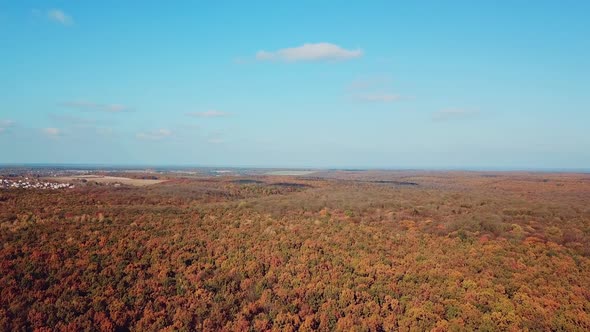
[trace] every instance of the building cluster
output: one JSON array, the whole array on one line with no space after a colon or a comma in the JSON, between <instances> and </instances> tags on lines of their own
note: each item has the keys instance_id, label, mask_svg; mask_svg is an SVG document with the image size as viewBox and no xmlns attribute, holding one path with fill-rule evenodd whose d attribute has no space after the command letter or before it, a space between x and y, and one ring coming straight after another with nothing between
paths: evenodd
<instances>
[{"instance_id":1,"label":"building cluster","mask_svg":"<svg viewBox=\"0 0 590 332\"><path fill-rule=\"evenodd\" d=\"M74 185L69 183L44 182L34 179L24 178L19 179L0 179L0 189L18 189L16 188L25 189L47 189L54 190L63 189L74 188Z\"/></svg>"}]
</instances>

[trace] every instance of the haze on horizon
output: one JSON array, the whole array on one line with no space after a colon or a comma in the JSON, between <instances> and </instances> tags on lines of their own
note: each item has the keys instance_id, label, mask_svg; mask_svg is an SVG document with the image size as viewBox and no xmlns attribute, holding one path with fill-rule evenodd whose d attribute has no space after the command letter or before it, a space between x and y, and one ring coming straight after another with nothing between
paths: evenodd
<instances>
[{"instance_id":1,"label":"haze on horizon","mask_svg":"<svg viewBox=\"0 0 590 332\"><path fill-rule=\"evenodd\" d=\"M140 8L133 2L15 1L0 3L0 164L14 163L200 165L283 167L459 168L589 169L590 165L590 102L587 95L590 84L590 1L489 2L447 1L394 2L376 1L354 3L301 1L292 3L211 1L207 2L142 3Z\"/></svg>"}]
</instances>

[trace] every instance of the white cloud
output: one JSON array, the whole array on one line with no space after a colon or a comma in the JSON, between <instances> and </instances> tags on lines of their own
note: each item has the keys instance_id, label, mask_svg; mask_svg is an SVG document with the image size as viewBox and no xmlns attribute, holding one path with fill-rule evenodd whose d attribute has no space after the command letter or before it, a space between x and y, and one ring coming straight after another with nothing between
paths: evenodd
<instances>
[{"instance_id":1,"label":"white cloud","mask_svg":"<svg viewBox=\"0 0 590 332\"><path fill-rule=\"evenodd\" d=\"M229 113L217 110L207 110L209 111L197 112L189 112L185 114L188 116L197 117L208 118L219 117L223 117L229 115Z\"/></svg>"},{"instance_id":2,"label":"white cloud","mask_svg":"<svg viewBox=\"0 0 590 332\"><path fill-rule=\"evenodd\" d=\"M51 138L55 138L61 135L61 130L57 128L43 128L42 130L43 134Z\"/></svg>"},{"instance_id":3,"label":"white cloud","mask_svg":"<svg viewBox=\"0 0 590 332\"><path fill-rule=\"evenodd\" d=\"M171 131L167 129L159 129L154 131L142 132L139 133L135 136L139 139L146 140L159 140L163 139L172 135Z\"/></svg>"},{"instance_id":4,"label":"white cloud","mask_svg":"<svg viewBox=\"0 0 590 332\"><path fill-rule=\"evenodd\" d=\"M275 61L275 60L288 62L307 61L332 60L345 60L362 57L363 53L361 49L348 50L334 44L328 43L307 43L298 47L280 49L275 51L266 51L262 50L256 53L256 59L262 61Z\"/></svg>"},{"instance_id":5,"label":"white cloud","mask_svg":"<svg viewBox=\"0 0 590 332\"><path fill-rule=\"evenodd\" d=\"M433 120L438 121L444 121L448 120L465 118L477 114L477 111L467 109L453 108L445 109L433 113Z\"/></svg>"},{"instance_id":6,"label":"white cloud","mask_svg":"<svg viewBox=\"0 0 590 332\"><path fill-rule=\"evenodd\" d=\"M86 101L67 101L59 104L60 106L70 108L81 110L92 111L99 111L111 113L119 113L124 112L131 111L131 108L127 106L119 104L104 104Z\"/></svg>"},{"instance_id":7,"label":"white cloud","mask_svg":"<svg viewBox=\"0 0 590 332\"><path fill-rule=\"evenodd\" d=\"M375 76L356 79L347 86L346 85L346 90L352 100L361 102L378 103L388 103L409 100L414 98L392 92L391 79L390 77L383 75Z\"/></svg>"},{"instance_id":8,"label":"white cloud","mask_svg":"<svg viewBox=\"0 0 590 332\"><path fill-rule=\"evenodd\" d=\"M51 20L57 23L61 24L65 26L69 26L73 24L74 22L71 16L70 16L63 11L59 9L52 9L47 12L47 17Z\"/></svg>"},{"instance_id":9,"label":"white cloud","mask_svg":"<svg viewBox=\"0 0 590 332\"><path fill-rule=\"evenodd\" d=\"M0 131L3 131L11 127L15 124L15 122L11 120L0 120Z\"/></svg>"},{"instance_id":10,"label":"white cloud","mask_svg":"<svg viewBox=\"0 0 590 332\"><path fill-rule=\"evenodd\" d=\"M127 106L119 104L112 104L108 105L102 105L102 107L105 111L112 112L121 112L128 111L129 109Z\"/></svg>"},{"instance_id":11,"label":"white cloud","mask_svg":"<svg viewBox=\"0 0 590 332\"><path fill-rule=\"evenodd\" d=\"M367 102L391 102L400 101L406 99L402 96L397 94L387 93L379 93L375 94L366 94L358 95L354 98L360 101Z\"/></svg>"},{"instance_id":12,"label":"white cloud","mask_svg":"<svg viewBox=\"0 0 590 332\"><path fill-rule=\"evenodd\" d=\"M0 134L2 134L8 132L16 123L15 121L4 119L5 120L0 119Z\"/></svg>"}]
</instances>

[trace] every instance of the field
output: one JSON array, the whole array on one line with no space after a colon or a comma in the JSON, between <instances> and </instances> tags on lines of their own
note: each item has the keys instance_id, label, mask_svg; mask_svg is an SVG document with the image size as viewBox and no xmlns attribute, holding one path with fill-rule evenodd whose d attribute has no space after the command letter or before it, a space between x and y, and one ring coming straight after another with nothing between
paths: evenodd
<instances>
[{"instance_id":1,"label":"field","mask_svg":"<svg viewBox=\"0 0 590 332\"><path fill-rule=\"evenodd\" d=\"M324 171L298 176L276 175L192 177L168 176L165 181L142 186L116 178L121 185L92 185L88 182L105 180L109 177L92 178L73 189L54 191L30 190L0 190L0 330L192 331L334 331L474 331L590 331L590 174L384 171Z\"/></svg>"},{"instance_id":2,"label":"field","mask_svg":"<svg viewBox=\"0 0 590 332\"><path fill-rule=\"evenodd\" d=\"M144 186L151 185L163 182L163 180L151 179L143 179L131 178L116 176L94 175L77 175L73 176L66 176L47 178L54 181L69 182L79 182L77 181L86 182L91 182L107 184L122 184L134 186Z\"/></svg>"},{"instance_id":3,"label":"field","mask_svg":"<svg viewBox=\"0 0 590 332\"><path fill-rule=\"evenodd\" d=\"M315 171L294 170L280 170L278 171L271 171L266 173L266 175L275 175L279 176L283 175L290 176L300 176L309 175L315 173Z\"/></svg>"}]
</instances>

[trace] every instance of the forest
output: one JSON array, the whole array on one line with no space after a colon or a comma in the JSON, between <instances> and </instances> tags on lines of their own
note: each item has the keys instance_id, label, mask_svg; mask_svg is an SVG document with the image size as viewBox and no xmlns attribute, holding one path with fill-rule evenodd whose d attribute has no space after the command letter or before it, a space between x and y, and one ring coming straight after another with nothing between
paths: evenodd
<instances>
[{"instance_id":1,"label":"forest","mask_svg":"<svg viewBox=\"0 0 590 332\"><path fill-rule=\"evenodd\" d=\"M589 331L590 323L590 174L505 172L323 171L305 176L166 176L163 182L147 186L111 185L87 181L65 190L0 189L0 331L476 331Z\"/></svg>"}]
</instances>

